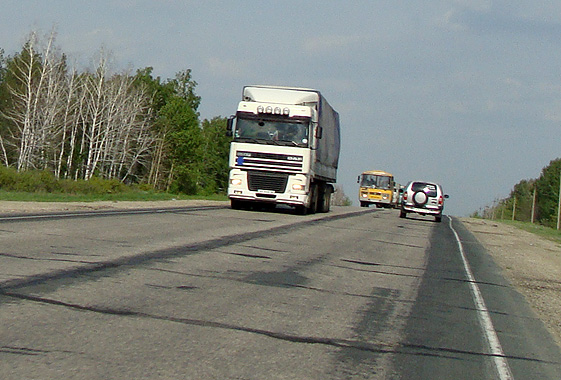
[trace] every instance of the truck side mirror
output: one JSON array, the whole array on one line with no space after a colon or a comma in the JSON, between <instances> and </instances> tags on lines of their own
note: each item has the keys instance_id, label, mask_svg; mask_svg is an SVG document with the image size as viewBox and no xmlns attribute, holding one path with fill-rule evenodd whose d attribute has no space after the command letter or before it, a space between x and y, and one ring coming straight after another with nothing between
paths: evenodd
<instances>
[{"instance_id":1,"label":"truck side mirror","mask_svg":"<svg viewBox=\"0 0 561 380\"><path fill-rule=\"evenodd\" d=\"M229 137L233 136L233 127L235 116L230 116L227 120L227 131L226 135Z\"/></svg>"},{"instance_id":2,"label":"truck side mirror","mask_svg":"<svg viewBox=\"0 0 561 380\"><path fill-rule=\"evenodd\" d=\"M319 125L316 129L315 137L319 139L323 138L322 137L322 127L320 126Z\"/></svg>"}]
</instances>

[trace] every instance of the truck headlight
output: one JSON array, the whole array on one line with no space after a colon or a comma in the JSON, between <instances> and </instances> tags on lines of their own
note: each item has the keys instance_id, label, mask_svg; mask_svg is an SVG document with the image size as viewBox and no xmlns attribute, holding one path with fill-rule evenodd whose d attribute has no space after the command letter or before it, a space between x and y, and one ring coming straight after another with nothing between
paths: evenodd
<instances>
[{"instance_id":1,"label":"truck headlight","mask_svg":"<svg viewBox=\"0 0 561 380\"><path fill-rule=\"evenodd\" d=\"M305 189L305 185L303 184L293 184L292 186L292 190L300 191L304 191Z\"/></svg>"},{"instance_id":2,"label":"truck headlight","mask_svg":"<svg viewBox=\"0 0 561 380\"><path fill-rule=\"evenodd\" d=\"M234 186L238 186L242 184L242 179L238 178L234 178L230 180L230 184Z\"/></svg>"}]
</instances>

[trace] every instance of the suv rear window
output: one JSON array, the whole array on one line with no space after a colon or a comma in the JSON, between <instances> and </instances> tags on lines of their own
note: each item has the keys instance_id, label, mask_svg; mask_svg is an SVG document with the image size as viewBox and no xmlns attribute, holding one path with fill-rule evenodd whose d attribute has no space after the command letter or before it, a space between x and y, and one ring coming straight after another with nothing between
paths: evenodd
<instances>
[{"instance_id":1,"label":"suv rear window","mask_svg":"<svg viewBox=\"0 0 561 380\"><path fill-rule=\"evenodd\" d=\"M430 183L418 182L412 183L411 190L414 192L422 191L430 197L436 197L437 195L437 190L435 185Z\"/></svg>"}]
</instances>

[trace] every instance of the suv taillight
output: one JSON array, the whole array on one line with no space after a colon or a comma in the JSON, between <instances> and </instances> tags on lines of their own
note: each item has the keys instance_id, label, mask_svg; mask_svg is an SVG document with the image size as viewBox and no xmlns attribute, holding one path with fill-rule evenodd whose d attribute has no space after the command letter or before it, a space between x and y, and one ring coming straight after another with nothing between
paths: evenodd
<instances>
[{"instance_id":1,"label":"suv taillight","mask_svg":"<svg viewBox=\"0 0 561 380\"><path fill-rule=\"evenodd\" d=\"M443 203L443 196L440 196L438 202L438 203L440 207Z\"/></svg>"},{"instance_id":2,"label":"suv taillight","mask_svg":"<svg viewBox=\"0 0 561 380\"><path fill-rule=\"evenodd\" d=\"M403 200L407 200L408 194L409 193L405 192L403 194Z\"/></svg>"}]
</instances>

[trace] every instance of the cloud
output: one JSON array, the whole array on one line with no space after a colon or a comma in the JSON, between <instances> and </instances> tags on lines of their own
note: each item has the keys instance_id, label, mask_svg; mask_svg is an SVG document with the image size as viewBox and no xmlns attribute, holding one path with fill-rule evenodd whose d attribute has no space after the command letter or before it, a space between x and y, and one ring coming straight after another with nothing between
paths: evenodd
<instances>
[{"instance_id":1,"label":"cloud","mask_svg":"<svg viewBox=\"0 0 561 380\"><path fill-rule=\"evenodd\" d=\"M541 39L545 39L559 43L559 35L561 35L561 23L541 17L531 16L521 11L519 13L514 9L509 8L505 9L496 7L457 7L445 12L442 23L448 28L454 30L470 31L474 33L502 34L524 36Z\"/></svg>"},{"instance_id":2,"label":"cloud","mask_svg":"<svg viewBox=\"0 0 561 380\"><path fill-rule=\"evenodd\" d=\"M343 35L326 35L328 36L323 36L311 38L307 39L303 44L303 50L308 53L314 54L323 53L329 53L334 51L356 46L362 41L366 39L360 36L354 35L345 36Z\"/></svg>"},{"instance_id":3,"label":"cloud","mask_svg":"<svg viewBox=\"0 0 561 380\"><path fill-rule=\"evenodd\" d=\"M245 62L231 58L211 57L207 60L208 70L214 75L228 77L238 77L244 75L247 71L247 66Z\"/></svg>"}]
</instances>

